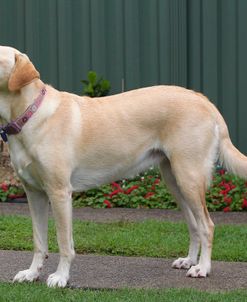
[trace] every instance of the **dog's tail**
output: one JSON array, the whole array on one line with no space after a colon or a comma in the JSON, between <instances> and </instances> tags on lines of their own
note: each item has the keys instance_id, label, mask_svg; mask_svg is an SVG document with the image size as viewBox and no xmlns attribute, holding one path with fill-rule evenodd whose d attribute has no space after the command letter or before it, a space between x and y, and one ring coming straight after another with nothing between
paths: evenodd
<instances>
[{"instance_id":1,"label":"dog's tail","mask_svg":"<svg viewBox=\"0 0 247 302\"><path fill-rule=\"evenodd\" d=\"M227 169L227 171L245 179L247 179L247 157L238 150L232 143L229 134L227 126L223 118L219 112L218 111L217 118L217 122L219 129L219 159L222 166Z\"/></svg>"}]
</instances>

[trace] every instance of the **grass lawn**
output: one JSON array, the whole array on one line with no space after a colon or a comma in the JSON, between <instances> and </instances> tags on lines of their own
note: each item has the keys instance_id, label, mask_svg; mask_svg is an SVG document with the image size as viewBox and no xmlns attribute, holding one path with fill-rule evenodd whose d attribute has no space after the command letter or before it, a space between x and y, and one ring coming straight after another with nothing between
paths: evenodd
<instances>
[{"instance_id":1,"label":"grass lawn","mask_svg":"<svg viewBox=\"0 0 247 302\"><path fill-rule=\"evenodd\" d=\"M106 223L85 222L77 220L74 223L74 233L75 245L77 253L94 253L108 255L143 256L154 257L162 257L171 258L186 255L189 241L187 228L184 223L178 223L163 221L148 220L141 222L136 222L132 223L128 222ZM247 225L221 225L216 227L212 258L215 260L236 261L247 261L247 251L246 247L247 237ZM33 250L31 219L27 217L13 216L0 216L0 249L23 250ZM53 220L49 220L49 249L52 253L58 251Z\"/></svg>"},{"instance_id":2,"label":"grass lawn","mask_svg":"<svg viewBox=\"0 0 247 302\"><path fill-rule=\"evenodd\" d=\"M162 221L149 220L141 222L129 223L125 222L111 223L103 223L85 222L77 220L74 223L74 236L77 253L92 253L112 255L141 256L164 257L175 257L187 254L188 242L188 232L185 224ZM16 301L21 302L33 302L40 301L44 302L61 301L94 301L107 302L122 301L126 302L131 301L145 301L150 302L154 301L179 302L193 301L218 302L247 301L247 290L243 290L224 292L203 292L196 290L188 289L140 290L136 289L106 290L60 289L50 289L44 284L18 284L0 283L0 302L12 302ZM232 261L247 261L247 250L245 244L247 240L247 225L221 225L216 227L213 251L213 259ZM27 217L15 216L0 216L0 249L25 250L32 250L33 246L32 239L32 230L31 219ZM54 220L49 220L49 250L53 252L58 252L55 233Z\"/></svg>"},{"instance_id":3,"label":"grass lawn","mask_svg":"<svg viewBox=\"0 0 247 302\"><path fill-rule=\"evenodd\" d=\"M209 302L222 302L247 301L247 291L241 290L228 292L214 293L204 292L188 289L175 289L153 290L131 290L127 289L119 290L93 290L71 289L68 288L64 289L49 289L46 285L34 284L14 284L0 283L0 301L9 302L16 302L14 301L23 302L51 302L55 301L64 302L62 301L70 302L74 301L93 302L115 302L113 301L124 302L134 301L141 302L159 302L163 301L168 302L187 302L185 301L194 302L202 301Z\"/></svg>"}]
</instances>

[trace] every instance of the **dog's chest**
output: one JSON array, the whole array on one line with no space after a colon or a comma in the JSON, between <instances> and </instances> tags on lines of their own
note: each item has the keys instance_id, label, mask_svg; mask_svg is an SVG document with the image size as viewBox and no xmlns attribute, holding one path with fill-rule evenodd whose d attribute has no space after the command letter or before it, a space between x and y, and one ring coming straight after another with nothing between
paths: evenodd
<instances>
[{"instance_id":1,"label":"dog's chest","mask_svg":"<svg viewBox=\"0 0 247 302\"><path fill-rule=\"evenodd\" d=\"M19 168L17 173L19 177L22 181L30 186L34 187L38 189L40 189L40 185L39 183L34 176L33 172L33 168L32 163L28 163L25 167L21 168Z\"/></svg>"},{"instance_id":2,"label":"dog's chest","mask_svg":"<svg viewBox=\"0 0 247 302\"><path fill-rule=\"evenodd\" d=\"M40 188L40 185L38 180L37 182L37 177L35 177L34 169L34 165L31 158L21 145L17 142L13 142L10 146L10 151L11 161L18 176L21 180L23 182L31 186L36 188Z\"/></svg>"}]
</instances>

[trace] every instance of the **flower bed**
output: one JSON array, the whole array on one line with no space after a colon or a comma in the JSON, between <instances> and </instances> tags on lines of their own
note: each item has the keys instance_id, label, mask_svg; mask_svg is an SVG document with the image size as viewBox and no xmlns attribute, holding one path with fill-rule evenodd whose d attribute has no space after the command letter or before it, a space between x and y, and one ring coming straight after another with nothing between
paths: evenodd
<instances>
[{"instance_id":1,"label":"flower bed","mask_svg":"<svg viewBox=\"0 0 247 302\"><path fill-rule=\"evenodd\" d=\"M169 209L177 207L166 187L160 180L160 176L157 172L157 170L151 169L149 171L130 180L123 180L106 185L104 185L97 189L92 189L82 193L78 193L74 194L74 206L77 207L83 206L104 207L108 208L113 207L142 208L164 208Z\"/></svg>"},{"instance_id":2,"label":"flower bed","mask_svg":"<svg viewBox=\"0 0 247 302\"><path fill-rule=\"evenodd\" d=\"M0 201L4 202L5 201L13 201L17 202L19 201L23 202L25 199L25 194L22 188L22 187L8 183L4 182L5 183L0 184Z\"/></svg>"},{"instance_id":3,"label":"flower bed","mask_svg":"<svg viewBox=\"0 0 247 302\"><path fill-rule=\"evenodd\" d=\"M104 185L96 189L92 189L82 193L75 193L73 196L73 203L74 207L83 207L88 206L98 208L127 207L128 208L154 208L171 209L177 207L173 198L168 191L164 183L160 179L160 175L157 170L151 169L144 173L130 180L123 180ZM226 212L233 211L240 211L247 210L247 182L240 178L227 173L225 170L219 169L214 173L212 184L206 195L207 206L210 211L222 211ZM0 186L0 201L12 200L13 199L23 198L24 193L20 187L5 183L1 183Z\"/></svg>"},{"instance_id":4,"label":"flower bed","mask_svg":"<svg viewBox=\"0 0 247 302\"><path fill-rule=\"evenodd\" d=\"M221 169L214 175L212 184L209 190L207 191L206 196L207 206L209 210L214 211L222 211L226 212L247 210L247 182L239 177L229 174L225 170Z\"/></svg>"}]
</instances>

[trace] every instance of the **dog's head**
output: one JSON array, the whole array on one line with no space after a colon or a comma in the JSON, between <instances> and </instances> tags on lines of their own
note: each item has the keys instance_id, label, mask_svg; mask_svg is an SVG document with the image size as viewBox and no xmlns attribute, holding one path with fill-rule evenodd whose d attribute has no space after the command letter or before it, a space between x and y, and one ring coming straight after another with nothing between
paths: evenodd
<instances>
[{"instance_id":1,"label":"dog's head","mask_svg":"<svg viewBox=\"0 0 247 302\"><path fill-rule=\"evenodd\" d=\"M30 83L35 79L40 77L39 73L26 55L21 53L15 49L10 47L0 46L0 90L4 89L5 90L7 89L12 92L19 90Z\"/></svg>"}]
</instances>

